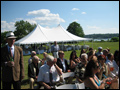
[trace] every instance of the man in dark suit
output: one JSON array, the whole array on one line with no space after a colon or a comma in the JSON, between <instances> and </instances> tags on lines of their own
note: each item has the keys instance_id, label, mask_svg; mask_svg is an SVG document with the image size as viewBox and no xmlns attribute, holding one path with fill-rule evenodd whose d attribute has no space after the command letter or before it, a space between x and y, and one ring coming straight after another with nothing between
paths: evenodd
<instances>
[{"instance_id":1,"label":"man in dark suit","mask_svg":"<svg viewBox=\"0 0 120 90\"><path fill-rule=\"evenodd\" d=\"M13 84L14 89L21 89L21 81L24 77L24 69L23 56L23 52L21 48L17 46L14 45L15 39L17 37L15 37L13 32L10 32L6 34L6 40L8 44L1 48L1 58L2 74L2 85L3 89L11 89L11 84Z\"/></svg>"},{"instance_id":2,"label":"man in dark suit","mask_svg":"<svg viewBox=\"0 0 120 90\"><path fill-rule=\"evenodd\" d=\"M32 61L33 62L28 65L28 76L30 80L30 89L34 89L34 84L37 83L39 87L36 88L40 88L40 86L38 82L37 81L39 70L39 69L42 64L42 63L39 58L38 56L33 56Z\"/></svg>"},{"instance_id":3,"label":"man in dark suit","mask_svg":"<svg viewBox=\"0 0 120 90\"><path fill-rule=\"evenodd\" d=\"M68 72L69 68L69 66L66 59L64 59L64 52L62 51L60 51L58 52L59 58L57 58L57 63L56 63L62 70L62 72Z\"/></svg>"}]
</instances>

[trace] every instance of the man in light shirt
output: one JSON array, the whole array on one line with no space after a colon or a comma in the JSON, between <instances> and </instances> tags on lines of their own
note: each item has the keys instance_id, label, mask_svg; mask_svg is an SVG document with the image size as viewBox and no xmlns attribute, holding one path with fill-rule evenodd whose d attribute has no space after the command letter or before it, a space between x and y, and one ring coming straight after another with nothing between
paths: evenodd
<instances>
[{"instance_id":1,"label":"man in light shirt","mask_svg":"<svg viewBox=\"0 0 120 90\"><path fill-rule=\"evenodd\" d=\"M51 47L51 51L52 53L55 58L58 58L58 51L60 50L59 46L56 41L54 41L54 45Z\"/></svg>"},{"instance_id":2,"label":"man in light shirt","mask_svg":"<svg viewBox=\"0 0 120 90\"><path fill-rule=\"evenodd\" d=\"M111 72L110 75L110 76L114 77L114 76L118 75L118 68L119 68L115 61L114 62L114 57L112 53L110 53L107 55L108 59L106 60L106 64L108 64L110 72ZM112 67L114 68L111 68Z\"/></svg>"},{"instance_id":3,"label":"man in light shirt","mask_svg":"<svg viewBox=\"0 0 120 90\"><path fill-rule=\"evenodd\" d=\"M62 74L62 70L56 65L57 59L50 55L47 55L46 59L47 63L48 64L45 64L40 67L37 81L42 85L43 85L45 89L50 89L54 88L55 83L60 81L60 77ZM50 77L50 73L52 73L52 81L51 83Z\"/></svg>"}]
</instances>

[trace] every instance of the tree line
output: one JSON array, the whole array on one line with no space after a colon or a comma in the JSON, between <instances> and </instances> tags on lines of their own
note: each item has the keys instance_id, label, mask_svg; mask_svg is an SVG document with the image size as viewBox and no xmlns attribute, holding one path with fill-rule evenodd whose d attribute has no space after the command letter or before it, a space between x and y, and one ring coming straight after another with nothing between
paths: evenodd
<instances>
[{"instance_id":1,"label":"tree line","mask_svg":"<svg viewBox=\"0 0 120 90\"><path fill-rule=\"evenodd\" d=\"M111 38L115 37L119 37L119 33L113 33L115 34L110 33L112 34L109 33L107 34L92 34L86 35L83 37L87 38L100 39Z\"/></svg>"}]
</instances>

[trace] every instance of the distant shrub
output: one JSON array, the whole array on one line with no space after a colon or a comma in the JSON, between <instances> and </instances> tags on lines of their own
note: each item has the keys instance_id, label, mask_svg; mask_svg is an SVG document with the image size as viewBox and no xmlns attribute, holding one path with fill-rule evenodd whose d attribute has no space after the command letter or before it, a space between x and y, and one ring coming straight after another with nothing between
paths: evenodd
<instances>
[{"instance_id":1,"label":"distant shrub","mask_svg":"<svg viewBox=\"0 0 120 90\"><path fill-rule=\"evenodd\" d=\"M113 42L118 42L119 41L119 37L112 37L110 41Z\"/></svg>"}]
</instances>

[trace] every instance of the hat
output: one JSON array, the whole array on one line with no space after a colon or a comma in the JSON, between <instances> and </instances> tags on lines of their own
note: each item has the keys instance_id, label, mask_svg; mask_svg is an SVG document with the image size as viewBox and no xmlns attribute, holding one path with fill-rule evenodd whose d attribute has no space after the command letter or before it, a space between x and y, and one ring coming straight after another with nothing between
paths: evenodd
<instances>
[{"instance_id":1,"label":"hat","mask_svg":"<svg viewBox=\"0 0 120 90\"><path fill-rule=\"evenodd\" d=\"M58 54L64 54L64 52L63 51L59 51Z\"/></svg>"},{"instance_id":2,"label":"hat","mask_svg":"<svg viewBox=\"0 0 120 90\"><path fill-rule=\"evenodd\" d=\"M102 47L98 47L98 49L102 49Z\"/></svg>"},{"instance_id":3,"label":"hat","mask_svg":"<svg viewBox=\"0 0 120 90\"><path fill-rule=\"evenodd\" d=\"M13 32L9 32L6 34L6 38L17 38L15 37Z\"/></svg>"},{"instance_id":4,"label":"hat","mask_svg":"<svg viewBox=\"0 0 120 90\"><path fill-rule=\"evenodd\" d=\"M54 57L50 55L47 55L46 60L47 61L54 61Z\"/></svg>"}]
</instances>

